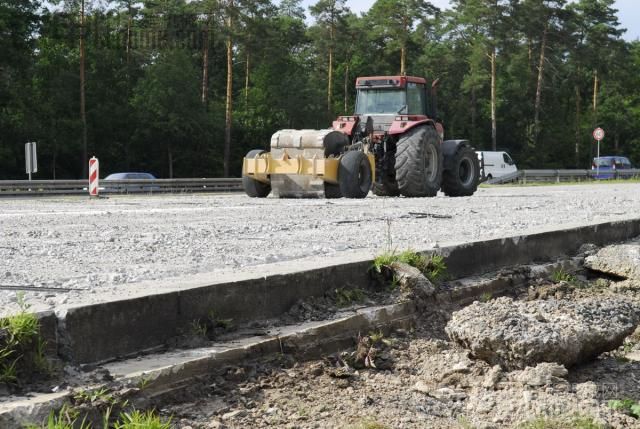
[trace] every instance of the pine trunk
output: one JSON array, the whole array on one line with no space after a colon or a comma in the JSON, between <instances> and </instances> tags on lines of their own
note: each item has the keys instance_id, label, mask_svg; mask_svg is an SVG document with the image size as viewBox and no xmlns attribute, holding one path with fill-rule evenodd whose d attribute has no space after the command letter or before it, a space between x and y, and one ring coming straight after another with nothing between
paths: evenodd
<instances>
[{"instance_id":1,"label":"pine trunk","mask_svg":"<svg viewBox=\"0 0 640 429\"><path fill-rule=\"evenodd\" d=\"M592 105L593 113L593 121L594 129L598 124L598 118L597 113L598 103L598 93L599 87L598 72L596 69L594 72L593 100L593 107Z\"/></svg>"},{"instance_id":2,"label":"pine trunk","mask_svg":"<svg viewBox=\"0 0 640 429\"><path fill-rule=\"evenodd\" d=\"M497 132L496 109L496 49L494 46L490 57L491 63L491 128L492 148L493 152L497 150Z\"/></svg>"},{"instance_id":3,"label":"pine trunk","mask_svg":"<svg viewBox=\"0 0 640 429\"><path fill-rule=\"evenodd\" d=\"M538 143L540 131L540 122L541 98L544 75L545 54L549 24L547 23L544 29L541 44L538 71L535 100L534 111L534 122L533 145L534 149Z\"/></svg>"},{"instance_id":4,"label":"pine trunk","mask_svg":"<svg viewBox=\"0 0 640 429\"><path fill-rule=\"evenodd\" d=\"M574 87L576 100L575 133L575 167L579 169L580 163L580 152L581 130L581 125L580 127L581 117L580 113L581 111L581 97L579 85L576 83Z\"/></svg>"},{"instance_id":5,"label":"pine trunk","mask_svg":"<svg viewBox=\"0 0 640 429\"><path fill-rule=\"evenodd\" d=\"M82 161L83 165L83 177L88 178L88 155L87 132L86 112L85 95L85 41L84 37L85 33L85 5L84 0L81 1L80 22L79 60L80 62L80 116L82 127L82 139L83 157Z\"/></svg>"},{"instance_id":6,"label":"pine trunk","mask_svg":"<svg viewBox=\"0 0 640 429\"><path fill-rule=\"evenodd\" d=\"M244 98L244 102L245 110L249 109L248 108L248 96L250 77L250 55L248 51L247 50L246 57L245 78Z\"/></svg>"},{"instance_id":7,"label":"pine trunk","mask_svg":"<svg viewBox=\"0 0 640 429\"><path fill-rule=\"evenodd\" d=\"M203 34L203 51L202 74L201 97L202 104L206 107L208 107L208 91L209 75L208 71L209 67L209 29L210 17L208 16L205 22L205 28Z\"/></svg>"},{"instance_id":8,"label":"pine trunk","mask_svg":"<svg viewBox=\"0 0 640 429\"><path fill-rule=\"evenodd\" d=\"M332 94L333 90L332 86L333 76L333 47L330 47L329 50L328 73L327 97L327 113L329 120L332 118Z\"/></svg>"},{"instance_id":9,"label":"pine trunk","mask_svg":"<svg viewBox=\"0 0 640 429\"><path fill-rule=\"evenodd\" d=\"M476 141L476 137L477 105L477 98L475 85L473 85L471 89L471 132L472 142L475 143Z\"/></svg>"},{"instance_id":10,"label":"pine trunk","mask_svg":"<svg viewBox=\"0 0 640 429\"><path fill-rule=\"evenodd\" d=\"M226 88L225 111L225 132L224 145L223 168L224 177L229 177L230 173L231 139L232 117L232 86L233 72L232 67L233 63L233 48L232 31L233 23L230 10L229 13L227 24L228 35L226 42L226 55L227 65ZM229 0L229 9L233 9L233 0Z\"/></svg>"},{"instance_id":11,"label":"pine trunk","mask_svg":"<svg viewBox=\"0 0 640 429\"><path fill-rule=\"evenodd\" d=\"M344 83L344 114L347 115L349 114L348 109L348 90L349 70L349 64L347 63L345 68Z\"/></svg>"}]
</instances>

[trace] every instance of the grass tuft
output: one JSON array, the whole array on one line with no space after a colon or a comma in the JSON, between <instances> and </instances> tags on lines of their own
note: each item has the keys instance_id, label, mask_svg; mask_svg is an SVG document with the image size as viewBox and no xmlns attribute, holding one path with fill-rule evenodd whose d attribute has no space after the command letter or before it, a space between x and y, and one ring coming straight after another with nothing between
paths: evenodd
<instances>
[{"instance_id":1,"label":"grass tuft","mask_svg":"<svg viewBox=\"0 0 640 429\"><path fill-rule=\"evenodd\" d=\"M362 289L356 288L352 289L342 288L336 288L335 291L335 302L338 307L347 307L355 303L363 301L365 297L365 293Z\"/></svg>"},{"instance_id":2,"label":"grass tuft","mask_svg":"<svg viewBox=\"0 0 640 429\"><path fill-rule=\"evenodd\" d=\"M449 278L448 272L444 258L440 255L435 255L425 256L411 249L408 249L400 253L392 252L385 252L375 257L373 263L373 269L378 273L382 273L383 269L389 267L395 262L401 262L412 266L420 270L430 281L435 282L443 281Z\"/></svg>"},{"instance_id":3,"label":"grass tuft","mask_svg":"<svg viewBox=\"0 0 640 429\"><path fill-rule=\"evenodd\" d=\"M578 283L578 281L576 277L572 274L566 271L562 268L560 268L552 273L552 280L557 283L561 282L565 282L574 285Z\"/></svg>"},{"instance_id":4,"label":"grass tuft","mask_svg":"<svg viewBox=\"0 0 640 429\"><path fill-rule=\"evenodd\" d=\"M163 421L161 418L151 411L147 411L145 412L137 410L126 413L122 413L118 422L114 423L113 429L171 429L171 421Z\"/></svg>"},{"instance_id":5,"label":"grass tuft","mask_svg":"<svg viewBox=\"0 0 640 429\"><path fill-rule=\"evenodd\" d=\"M605 429L602 425L596 423L592 417L577 416L566 418L560 418L540 417L530 421L525 422L516 427L519 429Z\"/></svg>"},{"instance_id":6,"label":"grass tuft","mask_svg":"<svg viewBox=\"0 0 640 429\"><path fill-rule=\"evenodd\" d=\"M40 324L36 315L28 311L29 307L25 302L23 294L19 294L17 299L21 310L18 314L0 319L0 383L13 384L20 384L22 378L28 378L33 371L48 374L50 370L48 363L44 356L45 343L40 334Z\"/></svg>"},{"instance_id":7,"label":"grass tuft","mask_svg":"<svg viewBox=\"0 0 640 429\"><path fill-rule=\"evenodd\" d=\"M640 419L640 403L635 401L631 399L625 399L621 400L610 400L607 405L614 410L622 412L628 415L637 419Z\"/></svg>"}]
</instances>

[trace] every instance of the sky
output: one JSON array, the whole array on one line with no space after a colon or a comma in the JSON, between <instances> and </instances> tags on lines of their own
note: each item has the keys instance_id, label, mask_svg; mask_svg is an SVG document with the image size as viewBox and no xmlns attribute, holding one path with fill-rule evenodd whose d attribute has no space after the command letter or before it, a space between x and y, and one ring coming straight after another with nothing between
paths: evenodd
<instances>
[{"instance_id":1,"label":"sky","mask_svg":"<svg viewBox=\"0 0 640 429\"><path fill-rule=\"evenodd\" d=\"M623 34L623 38L630 41L640 38L640 0L617 0L614 7L619 10L618 17L622 28L626 28L627 32ZM359 13L368 10L374 2L374 0L347 0L346 3L354 12ZM444 9L449 7L449 0L430 0L431 3L440 8ZM303 4L308 5L318 2L317 0L303 0Z\"/></svg>"}]
</instances>

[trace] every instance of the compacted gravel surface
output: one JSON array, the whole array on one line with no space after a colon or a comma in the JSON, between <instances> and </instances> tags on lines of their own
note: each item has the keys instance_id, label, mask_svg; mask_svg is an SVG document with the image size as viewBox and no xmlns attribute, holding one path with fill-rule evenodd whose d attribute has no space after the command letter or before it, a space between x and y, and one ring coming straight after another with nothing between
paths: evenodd
<instances>
[{"instance_id":1,"label":"compacted gravel surface","mask_svg":"<svg viewBox=\"0 0 640 429\"><path fill-rule=\"evenodd\" d=\"M252 199L242 195L161 195L117 196L93 200L83 197L0 199L0 314L16 310L20 288L27 290L26 299L38 309L55 308L68 302L96 302L91 297L103 290L126 292L132 284L146 280L166 279L200 273L227 272L247 267L286 261L293 267L301 258L320 257L341 253L373 256L386 248L423 250L449 243L499 237L548 229L634 217L640 215L640 184L592 184L591 185L481 188L472 198L443 197L414 199L369 197L362 200L330 200Z\"/></svg>"}]
</instances>

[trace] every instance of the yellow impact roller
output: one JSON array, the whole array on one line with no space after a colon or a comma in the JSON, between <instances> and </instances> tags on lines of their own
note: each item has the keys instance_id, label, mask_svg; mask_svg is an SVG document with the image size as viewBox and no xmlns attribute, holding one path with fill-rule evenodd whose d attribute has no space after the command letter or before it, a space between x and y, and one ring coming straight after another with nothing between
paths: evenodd
<instances>
[{"instance_id":1,"label":"yellow impact roller","mask_svg":"<svg viewBox=\"0 0 640 429\"><path fill-rule=\"evenodd\" d=\"M275 197L286 198L364 198L368 193L375 178L375 160L373 155L366 150L346 150L349 146L349 138L341 132L330 129L322 130L286 130L277 131L271 138L270 151L256 150L250 151L243 160L242 180L245 191L250 197L267 197L272 191Z\"/></svg>"}]
</instances>

